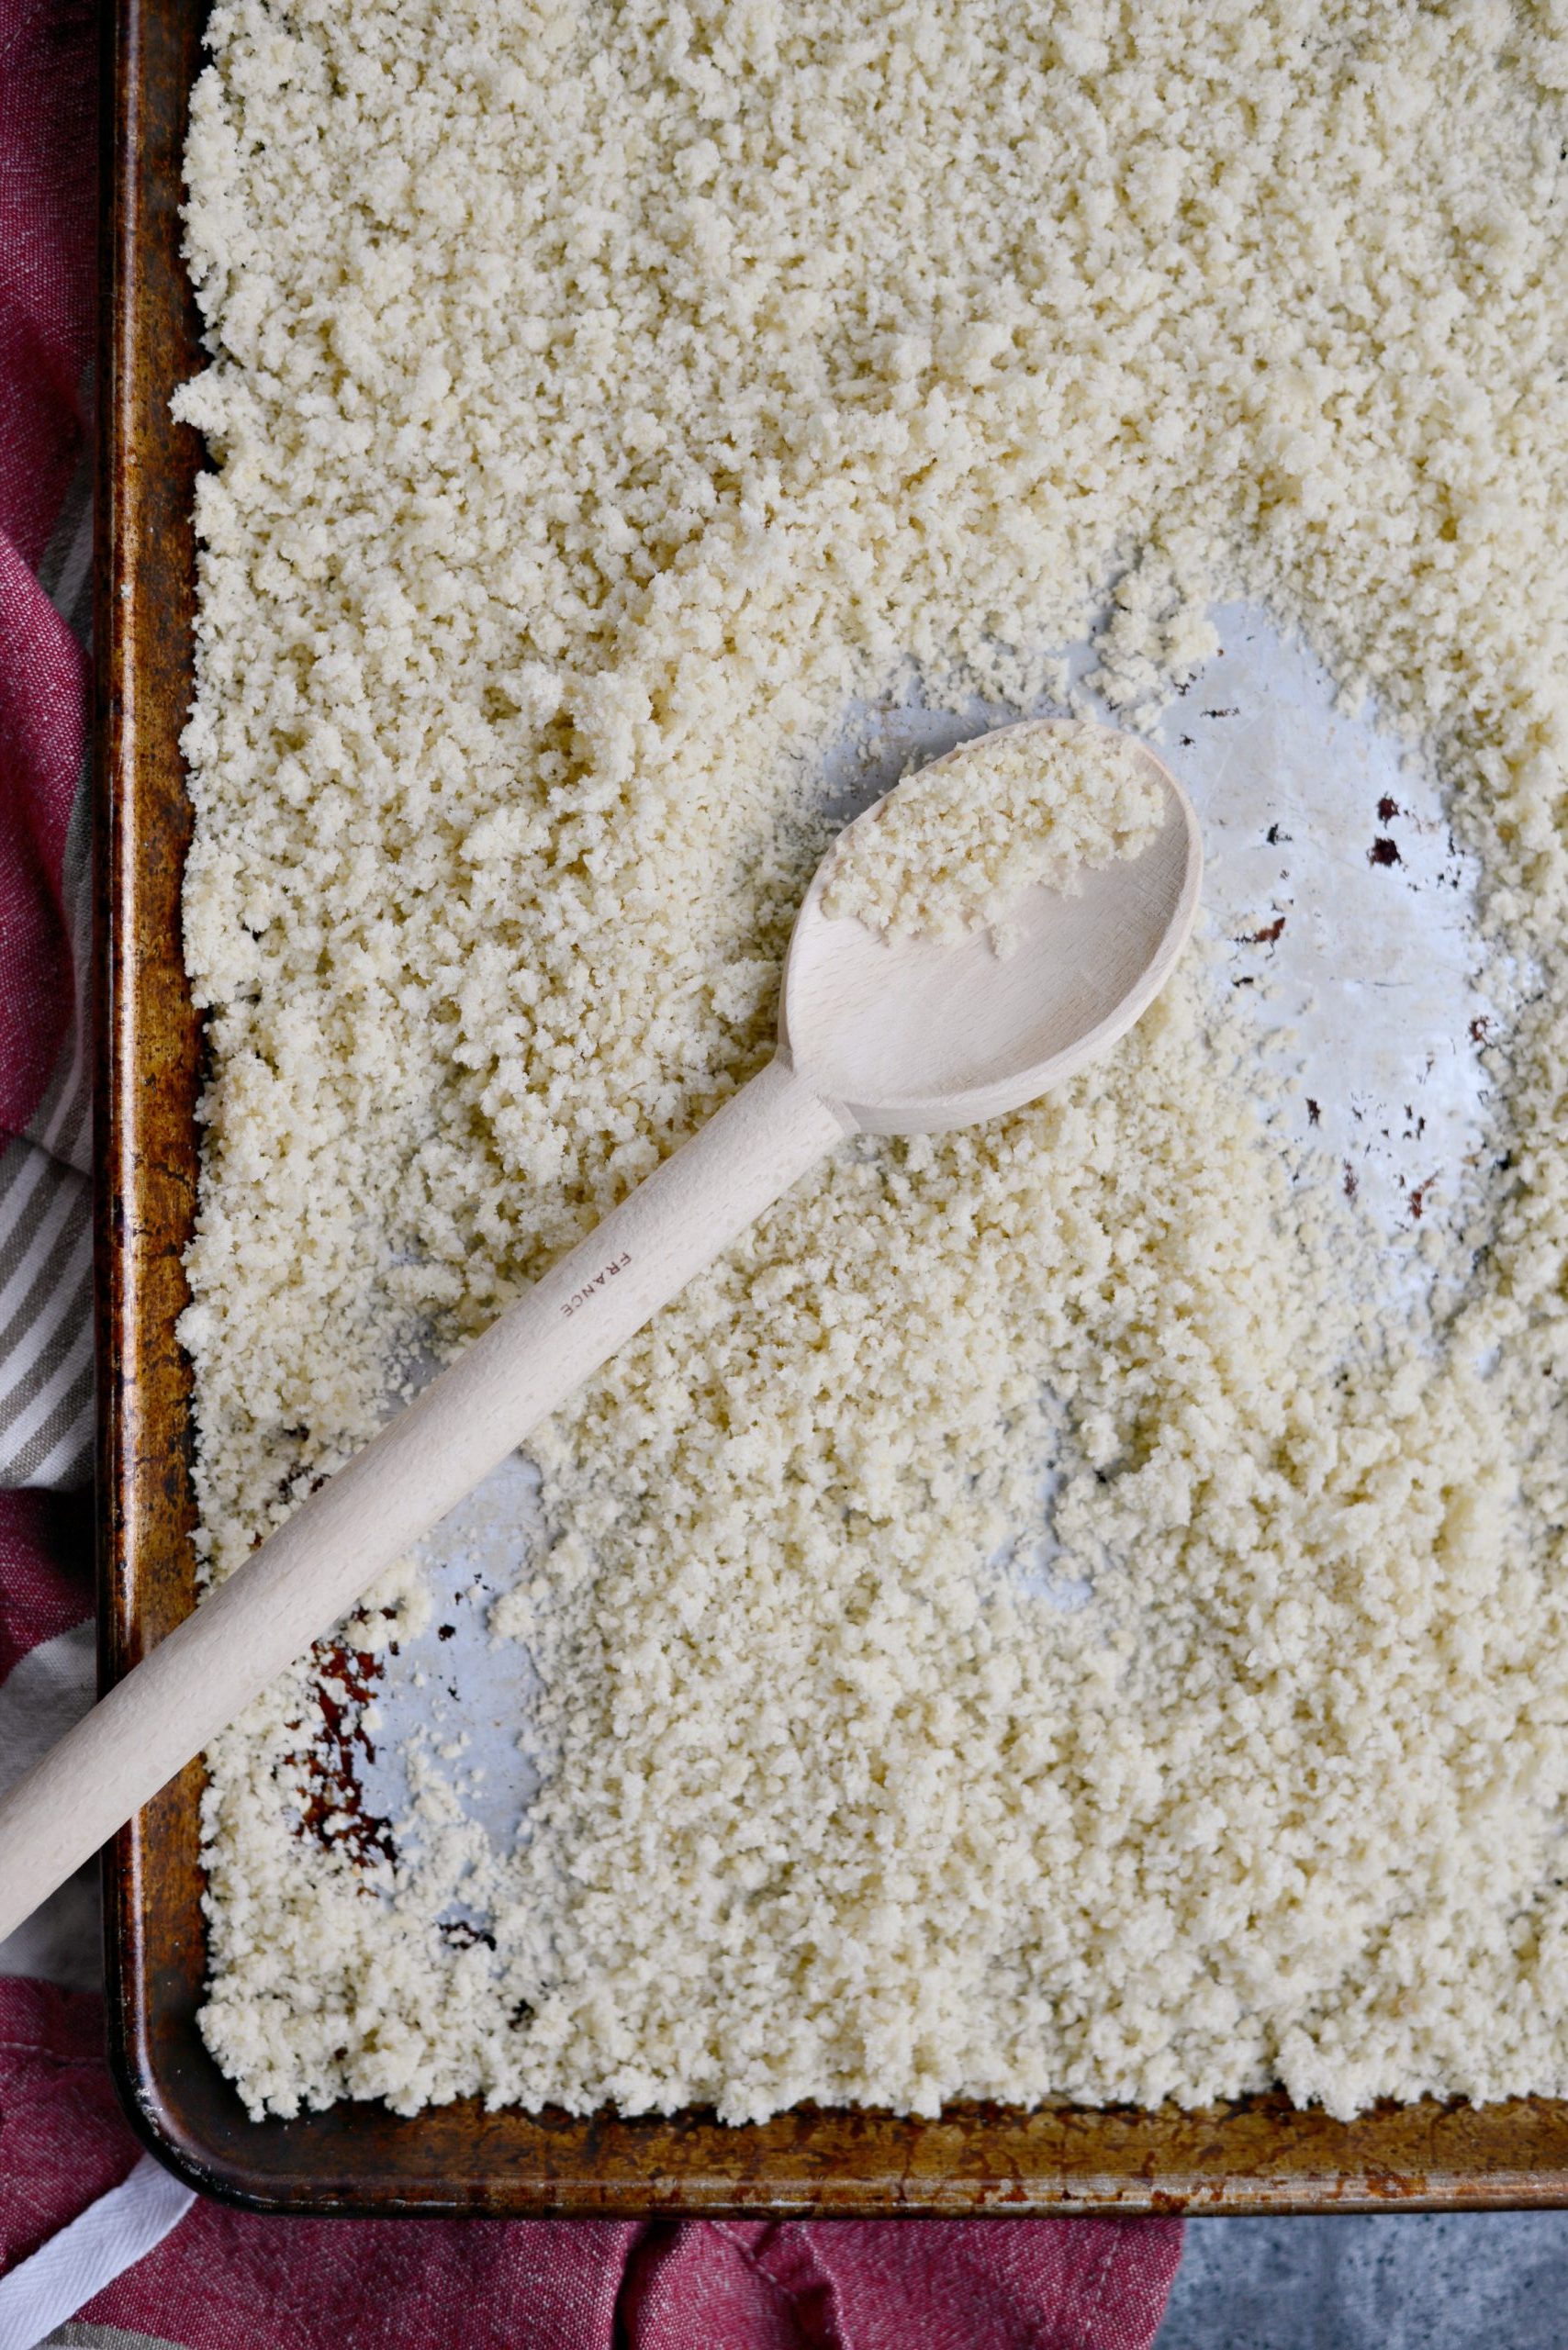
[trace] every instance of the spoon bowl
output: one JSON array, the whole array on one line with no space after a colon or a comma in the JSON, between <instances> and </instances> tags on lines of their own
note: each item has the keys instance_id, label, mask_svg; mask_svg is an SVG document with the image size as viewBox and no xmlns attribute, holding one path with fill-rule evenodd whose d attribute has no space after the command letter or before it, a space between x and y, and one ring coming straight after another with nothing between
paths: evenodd
<instances>
[{"instance_id":1,"label":"spoon bowl","mask_svg":"<svg viewBox=\"0 0 1568 2350\"><path fill-rule=\"evenodd\" d=\"M1141 855L1086 869L1071 893L1036 885L1008 902L1005 955L983 928L955 943L879 934L853 917L828 918L822 901L834 854L820 867L798 915L786 961L780 1040L800 1076L861 1131L886 1135L944 1131L1023 1107L1089 1063L1132 1026L1164 984L1190 933L1197 907L1204 858L1196 817L1185 792L1152 751L1137 747L1166 795L1165 822ZM1036 721L993 732L985 742L1060 732L1109 733L1069 721ZM918 772L918 780L963 760L973 744L964 744ZM866 811L850 830L879 823L902 784Z\"/></svg>"}]
</instances>

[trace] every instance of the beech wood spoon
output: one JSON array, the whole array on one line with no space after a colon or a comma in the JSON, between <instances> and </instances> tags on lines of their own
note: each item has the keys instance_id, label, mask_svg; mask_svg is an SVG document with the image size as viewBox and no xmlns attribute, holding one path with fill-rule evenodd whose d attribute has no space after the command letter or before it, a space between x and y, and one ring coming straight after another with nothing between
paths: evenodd
<instances>
[{"instance_id":1,"label":"beech wood spoon","mask_svg":"<svg viewBox=\"0 0 1568 2350\"><path fill-rule=\"evenodd\" d=\"M446 1514L662 1305L846 1134L936 1133L1023 1107L1105 1052L1149 1004L1172 969L1195 916L1203 860L1196 819L1182 788L1140 744L1167 793L1166 822L1141 855L1085 871L1074 895L1034 888L1008 904L1009 952L1000 957L983 929L955 944L879 936L856 920L824 917L821 867L797 917L785 966L778 1047L773 1060L291 1516L95 1707L0 1803L1 1940ZM1006 730L1014 735L1070 722L1039 721Z\"/></svg>"}]
</instances>

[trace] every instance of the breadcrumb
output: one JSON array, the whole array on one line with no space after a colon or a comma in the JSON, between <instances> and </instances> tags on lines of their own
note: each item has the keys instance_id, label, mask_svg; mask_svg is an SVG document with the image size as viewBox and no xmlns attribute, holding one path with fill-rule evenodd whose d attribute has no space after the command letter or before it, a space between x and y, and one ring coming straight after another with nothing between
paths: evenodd
<instances>
[{"instance_id":1,"label":"breadcrumb","mask_svg":"<svg viewBox=\"0 0 1568 2350\"><path fill-rule=\"evenodd\" d=\"M974 931L1003 923L1010 904L1034 885L1070 894L1081 888L1081 873L1120 858L1136 856L1150 845L1165 816L1166 792L1156 766L1137 745L1112 730L1072 724L1031 728L1021 736L1004 728L931 764L843 834L824 879L822 905L829 918L857 918L877 931L951 943Z\"/></svg>"},{"instance_id":2,"label":"breadcrumb","mask_svg":"<svg viewBox=\"0 0 1568 2350\"><path fill-rule=\"evenodd\" d=\"M504 1609L537 1667L539 1793L516 1851L495 1851L423 1763L407 1830L311 1830L316 1666L287 1673L210 1752L208 2044L256 2112L364 2096L766 2115L805 2097L929 2111L955 2096L1202 2103L1273 2082L1344 2115L1376 2098L1568 2093L1568 840L1567 25L1555 0L217 0L189 135L188 251L213 357L177 404L207 434L185 949L212 1050L190 1312L203 1545L218 1576L375 1427L419 1346L476 1331L767 1057L788 922L832 828L811 781L846 711L915 670L932 701L980 692L1021 712L1060 684L1062 650L1098 628L1095 690L1142 726L1211 653L1217 597L1261 601L1440 763L1495 957L1538 957L1541 981L1496 1045L1484 1210L1422 1233L1450 1272L1437 1321L1376 1314L1335 1165L1284 1158L1196 964L1103 1070L1023 1115L941 1141L846 1146L622 1353L537 1442L551 1543ZM352 1707L371 1610L327 1667ZM1017 1565L1034 1552L1089 1602L1070 1612Z\"/></svg>"}]
</instances>

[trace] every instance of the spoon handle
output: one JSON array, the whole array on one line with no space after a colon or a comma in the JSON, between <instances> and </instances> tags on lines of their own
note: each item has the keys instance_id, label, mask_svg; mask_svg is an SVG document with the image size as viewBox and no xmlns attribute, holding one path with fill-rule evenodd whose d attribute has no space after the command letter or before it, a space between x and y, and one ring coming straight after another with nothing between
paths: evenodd
<instances>
[{"instance_id":1,"label":"spoon handle","mask_svg":"<svg viewBox=\"0 0 1568 2350\"><path fill-rule=\"evenodd\" d=\"M798 1077L781 1054L645 1181L215 1589L0 1801L0 1941L316 1639L686 1283L851 1128Z\"/></svg>"}]
</instances>

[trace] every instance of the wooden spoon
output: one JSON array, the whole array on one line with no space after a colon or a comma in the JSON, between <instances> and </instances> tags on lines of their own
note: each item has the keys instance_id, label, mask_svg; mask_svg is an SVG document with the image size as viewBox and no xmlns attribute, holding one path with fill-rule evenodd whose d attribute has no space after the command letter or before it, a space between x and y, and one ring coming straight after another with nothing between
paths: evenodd
<instances>
[{"instance_id":1,"label":"wooden spoon","mask_svg":"<svg viewBox=\"0 0 1568 2350\"><path fill-rule=\"evenodd\" d=\"M1075 895L1034 888L1008 905L1009 953L1000 957L983 930L955 945L878 935L857 921L824 917L820 867L795 923L785 969L778 1046L774 1059L278 1529L126 1677L0 1802L0 1940L424 1535L682 1286L846 1134L939 1132L1022 1107L1101 1056L1140 1016L1168 978L1195 918L1203 857L1195 817L1184 793L1152 754L1138 746L1167 790L1167 821L1142 855L1086 871ZM1063 722L1025 722L1015 735Z\"/></svg>"}]
</instances>

